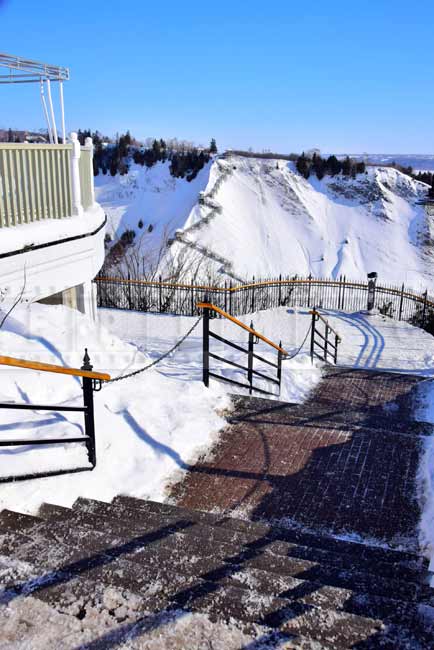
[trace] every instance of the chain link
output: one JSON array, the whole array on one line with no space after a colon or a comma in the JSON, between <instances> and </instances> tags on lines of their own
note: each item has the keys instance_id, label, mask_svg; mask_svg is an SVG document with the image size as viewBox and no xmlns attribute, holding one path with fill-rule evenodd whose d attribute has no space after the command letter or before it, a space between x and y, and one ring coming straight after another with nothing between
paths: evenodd
<instances>
[{"instance_id":1,"label":"chain link","mask_svg":"<svg viewBox=\"0 0 434 650\"><path fill-rule=\"evenodd\" d=\"M115 382L135 376L149 369L157 364L167 357L181 345L194 330L202 319L202 314L193 325L181 339L171 348L160 357L152 362L143 367L129 373L125 375L121 375L105 382L104 381L104 385Z\"/></svg>"},{"instance_id":2,"label":"chain link","mask_svg":"<svg viewBox=\"0 0 434 650\"><path fill-rule=\"evenodd\" d=\"M296 357L301 351L307 339L310 332L311 332L312 324L310 324L310 325L303 340L303 341L300 346L296 351L296 352L289 356L282 357L282 361L287 361L292 359Z\"/></svg>"}]
</instances>

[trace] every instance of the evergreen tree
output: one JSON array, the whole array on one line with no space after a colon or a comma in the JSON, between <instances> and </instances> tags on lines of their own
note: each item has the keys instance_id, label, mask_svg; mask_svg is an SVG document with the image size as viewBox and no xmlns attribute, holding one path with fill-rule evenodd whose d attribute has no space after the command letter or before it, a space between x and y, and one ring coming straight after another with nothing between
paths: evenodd
<instances>
[{"instance_id":1,"label":"evergreen tree","mask_svg":"<svg viewBox=\"0 0 434 650\"><path fill-rule=\"evenodd\" d=\"M210 144L209 150L211 154L216 154L218 150L217 148L216 141L213 137Z\"/></svg>"},{"instance_id":2,"label":"evergreen tree","mask_svg":"<svg viewBox=\"0 0 434 650\"><path fill-rule=\"evenodd\" d=\"M6 140L10 143L12 143L14 142L14 138L13 133L10 127L8 130L8 140Z\"/></svg>"}]
</instances>

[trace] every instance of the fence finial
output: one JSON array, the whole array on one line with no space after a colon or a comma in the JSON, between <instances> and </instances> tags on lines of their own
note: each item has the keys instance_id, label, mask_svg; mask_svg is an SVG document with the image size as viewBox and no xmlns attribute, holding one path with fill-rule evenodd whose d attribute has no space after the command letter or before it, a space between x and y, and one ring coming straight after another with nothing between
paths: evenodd
<instances>
[{"instance_id":1,"label":"fence finial","mask_svg":"<svg viewBox=\"0 0 434 650\"><path fill-rule=\"evenodd\" d=\"M92 371L93 367L94 366L90 364L90 358L88 354L88 350L89 349L85 348L85 353L83 359L83 364L81 368L83 370L85 370Z\"/></svg>"}]
</instances>

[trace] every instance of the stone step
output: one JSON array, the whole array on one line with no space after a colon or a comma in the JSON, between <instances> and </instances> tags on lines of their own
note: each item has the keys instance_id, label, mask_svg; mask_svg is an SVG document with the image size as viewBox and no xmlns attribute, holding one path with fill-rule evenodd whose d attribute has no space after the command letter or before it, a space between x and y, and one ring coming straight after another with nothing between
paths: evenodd
<instances>
[{"instance_id":1,"label":"stone step","mask_svg":"<svg viewBox=\"0 0 434 650\"><path fill-rule=\"evenodd\" d=\"M315 582L381 596L387 596L391 594L402 600L414 601L424 595L422 587L414 583L405 582L351 569L341 569L331 566L323 566L311 561L264 553L252 550L228 556L223 552L219 553L217 547L207 547L207 540L204 536L203 543L198 539L194 549L191 548L191 538L183 546L180 539L168 527L162 526L155 530L131 537L109 532L109 528L100 532L85 524L80 525L75 521L57 521L55 527L48 521L35 520L35 525L25 525L24 530L27 536L34 538L41 537L56 544L61 543L76 544L84 552L119 557L135 562L151 564L156 562L167 567L172 566L188 575L202 576L205 580L216 580L225 570L227 565L261 569L281 575L296 577Z\"/></svg>"},{"instance_id":2,"label":"stone step","mask_svg":"<svg viewBox=\"0 0 434 650\"><path fill-rule=\"evenodd\" d=\"M195 557L212 555L217 561L217 567L212 567L206 558L204 578L237 586L249 586L249 580L253 580L256 591L267 595L280 596L284 593L288 598L304 599L305 594L307 604L335 609L341 609L362 615L387 617L391 622L396 620L395 613L399 611L400 621L405 616L408 621L413 619L417 611L416 605L380 597L371 596L366 593L358 594L349 589L326 586L318 582L301 580L290 576L280 576L262 569L243 569L243 560L255 557L255 553L246 554L231 545L213 543L210 547L208 538L194 537L175 532L169 539L171 544L164 544L165 555L169 550L171 562L175 562L181 548L185 554L185 549ZM66 513L71 513L70 509L44 504L42 512L60 516ZM152 568L157 551L151 548L144 552L152 554L147 563ZM127 556L133 561L143 560L145 554L139 550L133 557ZM231 557L229 551L239 551L233 562L228 565L224 560ZM68 524L77 526L83 524L82 519L71 519ZM203 565L196 563L192 566L194 576ZM355 604L349 611L345 604L350 601ZM241 568L237 570L232 566L237 562ZM158 553L161 562L161 548ZM86 513L80 513L81 517Z\"/></svg>"},{"instance_id":3,"label":"stone step","mask_svg":"<svg viewBox=\"0 0 434 650\"><path fill-rule=\"evenodd\" d=\"M415 554L378 546L374 546L350 541L327 535L308 532L292 528L273 526L267 523L249 521L219 514L197 511L170 504L143 500L132 497L118 496L108 506L117 507L119 511L132 510L145 514L149 512L164 513L193 518L202 523L214 526L277 540L285 541L304 546L332 551L340 555L344 554L369 560L376 563L392 563L394 567L398 562L402 567L406 564L413 569L417 567L427 566L427 561ZM100 507L90 503L90 500L78 499L72 509L78 508L91 510Z\"/></svg>"},{"instance_id":4,"label":"stone step","mask_svg":"<svg viewBox=\"0 0 434 650\"><path fill-rule=\"evenodd\" d=\"M340 568L356 568L361 571L372 571L372 562L363 558L338 554L327 550L308 547L279 540L271 540L267 538L252 539L248 533L211 526L193 520L191 527L184 528L179 538L179 543L194 549L199 541L199 551L213 553L217 549L221 557L245 552L270 553L303 559ZM50 518L93 526L99 530L107 529L118 534L136 535L145 529L154 529L163 524L170 525L173 515L159 515L151 511L138 519L136 516L126 517L126 508L106 507L95 508L92 513L78 508L74 510L44 503L38 512L41 517ZM375 573L384 577L395 578L398 567L401 578L410 582L421 583L427 573L422 568L412 568L395 564L376 562ZM182 515L188 514L184 508Z\"/></svg>"},{"instance_id":5,"label":"stone step","mask_svg":"<svg viewBox=\"0 0 434 650\"><path fill-rule=\"evenodd\" d=\"M265 594L227 581L220 585L208 579L220 570L214 568L200 580L190 578L176 570L179 563L169 554L166 559L163 553L151 553L137 572L137 565L118 556L112 557L99 553L93 559L80 549L81 559L77 560L77 549L59 542L54 558L45 538L41 537L40 522L37 528L25 527L30 536L12 532L10 524L7 535L14 536L11 551L18 549L18 558L38 565L44 572L25 586L27 592L34 586L33 594L51 604L61 603L61 607L68 611L76 601L80 603L80 611L86 608L86 602L101 604L105 592L101 585L113 587L118 591L127 589L128 593L137 594L135 603L147 609L160 609L166 605L165 596L176 593L169 601L176 607L183 606L198 611L204 611L217 618L233 616L243 621L254 621L269 627L278 627L288 632L300 634L325 643L335 635L337 640L334 648L345 647L348 640L361 640L368 629L381 630L380 620L372 622L371 617L344 611L335 612L324 607L319 608L312 602L302 602ZM328 626L318 626L318 620L330 621ZM99 586L90 588L91 583ZM88 593L88 600L83 600ZM83 581L87 583L84 590Z\"/></svg>"}]
</instances>

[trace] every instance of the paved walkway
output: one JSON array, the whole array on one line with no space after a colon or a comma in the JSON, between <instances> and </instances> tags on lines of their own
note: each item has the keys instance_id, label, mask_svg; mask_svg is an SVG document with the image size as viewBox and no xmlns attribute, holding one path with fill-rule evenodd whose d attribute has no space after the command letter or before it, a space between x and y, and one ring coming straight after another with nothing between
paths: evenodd
<instances>
[{"instance_id":1,"label":"paved walkway","mask_svg":"<svg viewBox=\"0 0 434 650\"><path fill-rule=\"evenodd\" d=\"M229 425L208 457L191 468L183 482L174 487L173 495L181 506L210 511L228 512L254 519L268 520L283 519L311 528L351 533L413 548L417 546L417 525L420 513L416 493L416 475L423 438L431 426L411 420L416 385L422 381L421 377L376 371L348 369L334 369L329 371L309 400L300 406L260 399L236 398L236 406Z\"/></svg>"}]
</instances>

